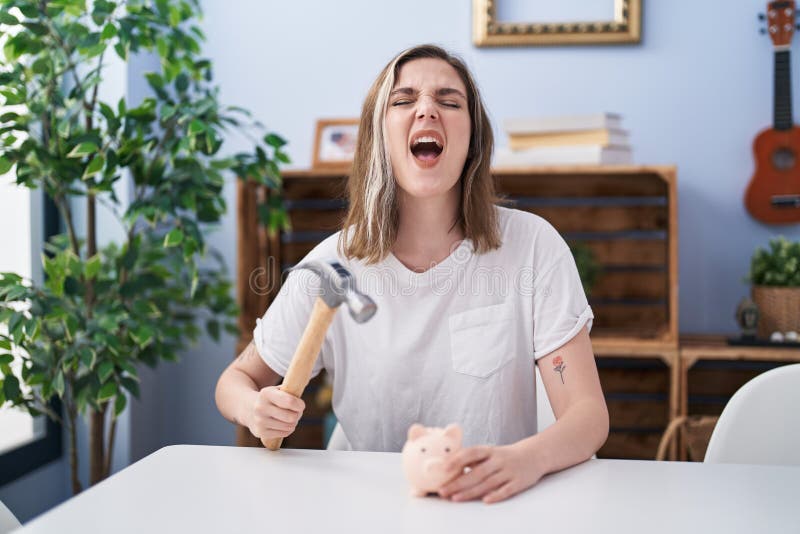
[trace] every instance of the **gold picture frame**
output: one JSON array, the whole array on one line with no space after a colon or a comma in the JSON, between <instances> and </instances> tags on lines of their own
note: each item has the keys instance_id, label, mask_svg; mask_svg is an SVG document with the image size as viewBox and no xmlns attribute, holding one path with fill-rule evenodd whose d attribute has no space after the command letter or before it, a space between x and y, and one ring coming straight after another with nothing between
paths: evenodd
<instances>
[{"instance_id":1,"label":"gold picture frame","mask_svg":"<svg viewBox=\"0 0 800 534\"><path fill-rule=\"evenodd\" d=\"M317 119L312 160L312 169L319 169L341 171L346 171L352 166L359 122L359 118L345 118L341 119Z\"/></svg>"},{"instance_id":2,"label":"gold picture frame","mask_svg":"<svg viewBox=\"0 0 800 534\"><path fill-rule=\"evenodd\" d=\"M474 44L480 47L499 46L560 45L613 44L638 43L641 39L641 20L642 0L614 0L614 21L596 21L552 23L522 22L498 22L496 14L496 7L498 0L473 0L473 36Z\"/></svg>"}]
</instances>

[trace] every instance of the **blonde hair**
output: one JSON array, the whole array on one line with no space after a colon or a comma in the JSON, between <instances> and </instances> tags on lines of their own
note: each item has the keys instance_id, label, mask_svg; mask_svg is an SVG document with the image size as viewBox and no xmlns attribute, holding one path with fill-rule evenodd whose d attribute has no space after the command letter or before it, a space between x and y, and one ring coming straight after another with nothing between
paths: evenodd
<instances>
[{"instance_id":1,"label":"blonde hair","mask_svg":"<svg viewBox=\"0 0 800 534\"><path fill-rule=\"evenodd\" d=\"M497 201L490 169L493 140L492 129L477 87L468 69L461 59L434 45L421 45L403 51L387 64L373 83L367 95L362 108L353 167L348 182L349 208L338 243L340 253L346 257L361 259L374 264L387 256L396 238L398 224L397 187L391 163L384 120L390 94L402 66L415 59L428 58L441 59L453 67L459 75L466 88L471 124L470 144L461 177L462 195L458 222L462 225L465 237L471 239L477 253L487 252L500 246L500 235L494 206Z\"/></svg>"}]
</instances>

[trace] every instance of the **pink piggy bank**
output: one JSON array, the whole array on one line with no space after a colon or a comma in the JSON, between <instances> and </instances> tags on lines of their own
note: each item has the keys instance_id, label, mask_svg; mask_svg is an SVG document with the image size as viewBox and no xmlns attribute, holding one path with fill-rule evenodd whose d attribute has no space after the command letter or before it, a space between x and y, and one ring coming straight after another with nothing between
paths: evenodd
<instances>
[{"instance_id":1,"label":"pink piggy bank","mask_svg":"<svg viewBox=\"0 0 800 534\"><path fill-rule=\"evenodd\" d=\"M443 467L444 459L461 448L462 436L462 429L456 424L450 424L444 429L436 427L425 427L419 424L414 424L409 428L407 441L402 450L403 468L411 486L411 495L419 497L425 496L430 492L435 492L456 474L452 471L446 472Z\"/></svg>"}]
</instances>

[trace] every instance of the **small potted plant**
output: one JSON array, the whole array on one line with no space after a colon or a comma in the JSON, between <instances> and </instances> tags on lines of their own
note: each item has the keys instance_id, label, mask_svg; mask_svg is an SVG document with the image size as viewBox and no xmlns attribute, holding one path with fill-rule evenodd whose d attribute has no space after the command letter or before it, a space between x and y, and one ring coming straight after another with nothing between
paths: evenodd
<instances>
[{"instance_id":1,"label":"small potted plant","mask_svg":"<svg viewBox=\"0 0 800 534\"><path fill-rule=\"evenodd\" d=\"M800 242L791 242L782 237L770 240L768 250L760 247L753 253L749 274L746 280L752 284L752 299L759 308L760 316L758 327L758 337L768 338L772 332L777 331L782 333L800 330Z\"/></svg>"}]
</instances>

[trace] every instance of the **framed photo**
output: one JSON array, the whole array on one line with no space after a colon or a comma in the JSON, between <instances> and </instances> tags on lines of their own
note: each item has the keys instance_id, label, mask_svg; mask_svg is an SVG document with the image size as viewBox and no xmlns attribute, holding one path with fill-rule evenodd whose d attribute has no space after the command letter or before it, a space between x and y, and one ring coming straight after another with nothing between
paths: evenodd
<instances>
[{"instance_id":1,"label":"framed photo","mask_svg":"<svg viewBox=\"0 0 800 534\"><path fill-rule=\"evenodd\" d=\"M316 169L337 169L348 170L352 165L356 144L359 119L321 119L317 121L312 162L312 167Z\"/></svg>"}]
</instances>

